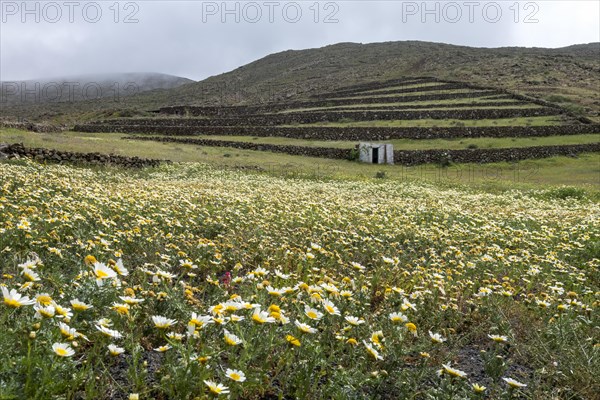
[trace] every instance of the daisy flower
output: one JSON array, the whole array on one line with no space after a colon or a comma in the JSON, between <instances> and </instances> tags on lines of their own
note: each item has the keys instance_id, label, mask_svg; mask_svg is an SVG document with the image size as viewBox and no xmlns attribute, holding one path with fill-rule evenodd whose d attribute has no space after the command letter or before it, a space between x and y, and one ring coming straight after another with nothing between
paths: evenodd
<instances>
[{"instance_id":1,"label":"daisy flower","mask_svg":"<svg viewBox=\"0 0 600 400\"><path fill-rule=\"evenodd\" d=\"M503 378L505 377L501 378L512 388L523 388L527 386L527 385L516 380L512 378Z\"/></svg>"},{"instance_id":2,"label":"daisy flower","mask_svg":"<svg viewBox=\"0 0 600 400\"><path fill-rule=\"evenodd\" d=\"M501 335L489 335L488 333L488 337L492 340L498 343L506 343L508 340L507 336Z\"/></svg>"},{"instance_id":3,"label":"daisy flower","mask_svg":"<svg viewBox=\"0 0 600 400\"><path fill-rule=\"evenodd\" d=\"M438 333L433 333L430 331L429 330L429 335L433 343L442 343L446 341L447 339L442 336Z\"/></svg>"},{"instance_id":4,"label":"daisy flower","mask_svg":"<svg viewBox=\"0 0 600 400\"><path fill-rule=\"evenodd\" d=\"M478 383L473 383L472 386L473 391L476 393L482 393L488 388L482 385L476 384Z\"/></svg>"},{"instance_id":5,"label":"daisy flower","mask_svg":"<svg viewBox=\"0 0 600 400\"><path fill-rule=\"evenodd\" d=\"M229 388L219 383L218 384L212 381L208 380L204 380L204 382L209 388L210 392L216 395L224 394L228 394L229 392Z\"/></svg>"},{"instance_id":6,"label":"daisy flower","mask_svg":"<svg viewBox=\"0 0 600 400\"><path fill-rule=\"evenodd\" d=\"M54 343L52 346L52 350L53 350L55 354L61 357L69 357L74 356L75 352L68 344L64 343Z\"/></svg>"},{"instance_id":7,"label":"daisy flower","mask_svg":"<svg viewBox=\"0 0 600 400\"><path fill-rule=\"evenodd\" d=\"M379 360L383 360L383 358L375 348L363 340L363 344L364 344L367 350L367 351L374 359Z\"/></svg>"},{"instance_id":8,"label":"daisy flower","mask_svg":"<svg viewBox=\"0 0 600 400\"><path fill-rule=\"evenodd\" d=\"M39 304L43 306L48 306L52 304L53 302L53 300L49 294L45 293L40 293L42 294L38 294L35 298L35 301Z\"/></svg>"},{"instance_id":9,"label":"daisy flower","mask_svg":"<svg viewBox=\"0 0 600 400\"><path fill-rule=\"evenodd\" d=\"M94 307L91 305L89 305L77 299L74 299L69 302L75 311L84 311Z\"/></svg>"},{"instance_id":10,"label":"daisy flower","mask_svg":"<svg viewBox=\"0 0 600 400\"><path fill-rule=\"evenodd\" d=\"M202 328L205 325L214 323L213 317L209 316L202 316L192 311L192 315L190 320L187 325L193 325L198 328Z\"/></svg>"},{"instance_id":11,"label":"daisy flower","mask_svg":"<svg viewBox=\"0 0 600 400\"><path fill-rule=\"evenodd\" d=\"M155 351L158 352L165 352L171 349L172 347L173 346L166 344L168 345L159 346L158 348L154 348Z\"/></svg>"},{"instance_id":12,"label":"daisy flower","mask_svg":"<svg viewBox=\"0 0 600 400\"><path fill-rule=\"evenodd\" d=\"M417 329L416 325L414 323L410 322L409 322L405 324L405 326L408 330L408 331L412 333L415 337L418 336Z\"/></svg>"},{"instance_id":13,"label":"daisy flower","mask_svg":"<svg viewBox=\"0 0 600 400\"><path fill-rule=\"evenodd\" d=\"M123 264L122 259L119 258L116 263L112 265L113 269L117 272L118 275L124 276L128 276L129 274L128 270L123 266Z\"/></svg>"},{"instance_id":14,"label":"daisy flower","mask_svg":"<svg viewBox=\"0 0 600 400\"><path fill-rule=\"evenodd\" d=\"M355 269L361 272L363 272L366 268L359 263L355 262L351 262L350 265Z\"/></svg>"},{"instance_id":15,"label":"daisy flower","mask_svg":"<svg viewBox=\"0 0 600 400\"><path fill-rule=\"evenodd\" d=\"M113 356L117 356L125 352L125 349L117 346L113 344L109 344L108 347L109 353Z\"/></svg>"},{"instance_id":16,"label":"daisy flower","mask_svg":"<svg viewBox=\"0 0 600 400\"><path fill-rule=\"evenodd\" d=\"M295 323L298 329L304 333L310 333L312 334L317 332L318 331L314 328L308 325L309 324L302 323L296 320Z\"/></svg>"},{"instance_id":17,"label":"daisy flower","mask_svg":"<svg viewBox=\"0 0 600 400\"><path fill-rule=\"evenodd\" d=\"M402 323L407 321L408 319L403 313L399 312L393 312L389 314L389 318L392 322L397 323Z\"/></svg>"},{"instance_id":18,"label":"daisy flower","mask_svg":"<svg viewBox=\"0 0 600 400\"><path fill-rule=\"evenodd\" d=\"M113 304L110 308L118 313L122 315L128 315L129 313L130 308L129 304L125 303L113 303Z\"/></svg>"},{"instance_id":19,"label":"daisy flower","mask_svg":"<svg viewBox=\"0 0 600 400\"><path fill-rule=\"evenodd\" d=\"M138 304L144 301L144 299L141 299L130 296L119 296L120 299L125 303L129 305L133 305Z\"/></svg>"},{"instance_id":20,"label":"daisy flower","mask_svg":"<svg viewBox=\"0 0 600 400\"><path fill-rule=\"evenodd\" d=\"M351 316L346 316L345 319L349 324L356 326L357 326L362 324L366 322L364 320L357 317Z\"/></svg>"},{"instance_id":21,"label":"daisy flower","mask_svg":"<svg viewBox=\"0 0 600 400\"><path fill-rule=\"evenodd\" d=\"M39 275L34 271L28 268L24 268L21 272L22 275L29 281L33 282L40 281L41 279Z\"/></svg>"},{"instance_id":22,"label":"daisy flower","mask_svg":"<svg viewBox=\"0 0 600 400\"><path fill-rule=\"evenodd\" d=\"M34 309L36 312L35 318L50 318L54 317L56 311L54 306L50 305L45 307L37 304L34 304Z\"/></svg>"},{"instance_id":23,"label":"daisy flower","mask_svg":"<svg viewBox=\"0 0 600 400\"><path fill-rule=\"evenodd\" d=\"M267 323L272 323L276 322L275 318L271 317L267 311L261 311L260 308L256 308L253 313L252 316L252 320L260 324Z\"/></svg>"},{"instance_id":24,"label":"daisy flower","mask_svg":"<svg viewBox=\"0 0 600 400\"><path fill-rule=\"evenodd\" d=\"M8 307L18 308L22 306L29 305L33 305L36 301L26 296L23 296L14 289L8 290L5 286L1 287L4 298L4 302Z\"/></svg>"},{"instance_id":25,"label":"daisy flower","mask_svg":"<svg viewBox=\"0 0 600 400\"><path fill-rule=\"evenodd\" d=\"M118 339L122 337L122 334L119 332L106 327L101 325L96 325L96 327L100 332L106 336L113 338Z\"/></svg>"},{"instance_id":26,"label":"daisy flower","mask_svg":"<svg viewBox=\"0 0 600 400\"><path fill-rule=\"evenodd\" d=\"M98 286L103 286L103 280L108 279L114 278L118 275L114 270L105 265L104 263L96 262L94 265L94 273L96 277L96 282Z\"/></svg>"},{"instance_id":27,"label":"daisy flower","mask_svg":"<svg viewBox=\"0 0 600 400\"><path fill-rule=\"evenodd\" d=\"M198 266L194 264L191 260L187 259L185 260L179 260L180 267L185 268L190 270L193 269L197 269L198 267Z\"/></svg>"},{"instance_id":28,"label":"daisy flower","mask_svg":"<svg viewBox=\"0 0 600 400\"><path fill-rule=\"evenodd\" d=\"M225 370L225 375L229 378L237 382L244 382L246 379L245 375L242 371L238 370L230 369Z\"/></svg>"},{"instance_id":29,"label":"daisy flower","mask_svg":"<svg viewBox=\"0 0 600 400\"><path fill-rule=\"evenodd\" d=\"M231 333L226 329L224 329L224 339L227 344L231 346L235 346L241 344L242 340L237 336Z\"/></svg>"},{"instance_id":30,"label":"daisy flower","mask_svg":"<svg viewBox=\"0 0 600 400\"><path fill-rule=\"evenodd\" d=\"M73 340L77 334L77 333L76 329L72 328L66 324L62 322L59 322L58 325L60 331L63 336L68 340Z\"/></svg>"},{"instance_id":31,"label":"daisy flower","mask_svg":"<svg viewBox=\"0 0 600 400\"><path fill-rule=\"evenodd\" d=\"M323 303L323 308L331 315L340 315L340 311L339 310L334 304L334 303L327 299L324 299L322 305Z\"/></svg>"},{"instance_id":32,"label":"daisy flower","mask_svg":"<svg viewBox=\"0 0 600 400\"><path fill-rule=\"evenodd\" d=\"M167 318L162 316L152 316L152 320L154 323L155 327L161 329L165 329L170 327L176 323L176 320Z\"/></svg>"},{"instance_id":33,"label":"daisy flower","mask_svg":"<svg viewBox=\"0 0 600 400\"><path fill-rule=\"evenodd\" d=\"M184 335L179 333L172 332L168 332L166 336L171 339L174 340L178 341L182 341L184 337Z\"/></svg>"},{"instance_id":34,"label":"daisy flower","mask_svg":"<svg viewBox=\"0 0 600 400\"><path fill-rule=\"evenodd\" d=\"M444 374L445 373L453 377L461 378L465 378L467 376L466 372L453 368L446 364L442 364L443 368L439 370L438 371L438 376L440 376Z\"/></svg>"},{"instance_id":35,"label":"daisy flower","mask_svg":"<svg viewBox=\"0 0 600 400\"><path fill-rule=\"evenodd\" d=\"M316 309L309 307L311 306L305 305L305 315L309 318L313 320L319 320L323 317L323 313L322 313Z\"/></svg>"}]
</instances>

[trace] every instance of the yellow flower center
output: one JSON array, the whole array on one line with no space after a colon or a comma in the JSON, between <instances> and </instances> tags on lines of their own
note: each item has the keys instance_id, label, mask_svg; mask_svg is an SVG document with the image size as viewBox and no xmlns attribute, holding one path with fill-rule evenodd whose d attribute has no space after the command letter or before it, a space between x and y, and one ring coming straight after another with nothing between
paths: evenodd
<instances>
[{"instance_id":1,"label":"yellow flower center","mask_svg":"<svg viewBox=\"0 0 600 400\"><path fill-rule=\"evenodd\" d=\"M253 314L252 318L255 322L259 323L263 323L265 322L264 318L263 320L259 314Z\"/></svg>"},{"instance_id":2,"label":"yellow flower center","mask_svg":"<svg viewBox=\"0 0 600 400\"><path fill-rule=\"evenodd\" d=\"M50 305L52 301L51 297L46 295L41 295L43 296L38 296L37 299L36 299L38 303L44 306L46 306Z\"/></svg>"},{"instance_id":3,"label":"yellow flower center","mask_svg":"<svg viewBox=\"0 0 600 400\"><path fill-rule=\"evenodd\" d=\"M108 275L105 271L99 270L97 271L96 272L96 276L101 279L106 278Z\"/></svg>"},{"instance_id":4,"label":"yellow flower center","mask_svg":"<svg viewBox=\"0 0 600 400\"><path fill-rule=\"evenodd\" d=\"M57 348L56 350L56 354L63 357L67 356L68 353L67 352L64 348Z\"/></svg>"},{"instance_id":5,"label":"yellow flower center","mask_svg":"<svg viewBox=\"0 0 600 400\"><path fill-rule=\"evenodd\" d=\"M17 300L11 299L7 299L5 298L4 300L5 304L11 307L17 308L21 306L21 305Z\"/></svg>"}]
</instances>

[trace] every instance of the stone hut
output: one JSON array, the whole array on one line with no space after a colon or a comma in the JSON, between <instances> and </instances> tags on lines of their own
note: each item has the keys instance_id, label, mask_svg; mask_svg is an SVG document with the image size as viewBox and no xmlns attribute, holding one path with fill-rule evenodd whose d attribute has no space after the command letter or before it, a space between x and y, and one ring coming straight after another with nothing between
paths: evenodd
<instances>
[{"instance_id":1,"label":"stone hut","mask_svg":"<svg viewBox=\"0 0 600 400\"><path fill-rule=\"evenodd\" d=\"M370 143L360 143L358 147L359 153L359 159L361 162L377 164L394 164L394 153L392 144Z\"/></svg>"}]
</instances>

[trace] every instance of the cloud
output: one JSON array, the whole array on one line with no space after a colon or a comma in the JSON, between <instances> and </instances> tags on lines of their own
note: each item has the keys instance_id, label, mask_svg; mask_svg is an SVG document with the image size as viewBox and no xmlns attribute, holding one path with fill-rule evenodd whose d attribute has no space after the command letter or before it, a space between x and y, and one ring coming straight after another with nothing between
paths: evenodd
<instances>
[{"instance_id":1,"label":"cloud","mask_svg":"<svg viewBox=\"0 0 600 400\"><path fill-rule=\"evenodd\" d=\"M594 1L548 1L526 2L496 2L442 1L438 2L364 1L319 2L305 1L259 1L223 2L149 1L119 2L87 1L75 2L76 6L66 6L67 2L28 1L24 10L22 1L1 0L0 5L0 80L31 79L97 73L134 72L162 72L198 80L233 69L274 52L290 49L312 48L340 42L374 42L404 40L422 40L481 47L518 46L558 47L579 43L599 41L599 3Z\"/></svg>"}]
</instances>

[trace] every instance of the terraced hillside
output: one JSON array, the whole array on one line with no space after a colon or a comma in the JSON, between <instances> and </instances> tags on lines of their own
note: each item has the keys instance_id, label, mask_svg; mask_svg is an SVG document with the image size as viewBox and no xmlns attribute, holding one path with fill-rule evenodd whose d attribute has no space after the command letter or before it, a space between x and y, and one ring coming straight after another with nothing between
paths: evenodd
<instances>
[{"instance_id":1,"label":"terraced hillside","mask_svg":"<svg viewBox=\"0 0 600 400\"><path fill-rule=\"evenodd\" d=\"M452 161L461 162L486 162L507 161L600 151L600 127L554 104L497 89L424 77L357 85L318 95L307 101L277 103L253 106L216 107L176 106L155 110L156 118L125 118L105 120L77 126L76 130L86 132L118 132L132 134L128 139L174 142L217 147L227 147L331 158L350 159L357 157L355 147L358 141L392 141L395 146L395 162L409 165ZM536 138L535 146L531 139Z\"/></svg>"}]
</instances>

